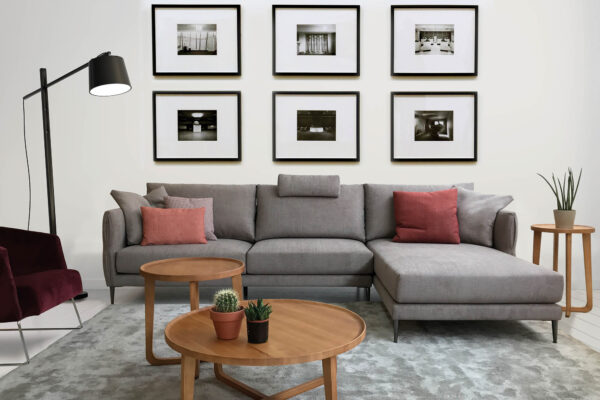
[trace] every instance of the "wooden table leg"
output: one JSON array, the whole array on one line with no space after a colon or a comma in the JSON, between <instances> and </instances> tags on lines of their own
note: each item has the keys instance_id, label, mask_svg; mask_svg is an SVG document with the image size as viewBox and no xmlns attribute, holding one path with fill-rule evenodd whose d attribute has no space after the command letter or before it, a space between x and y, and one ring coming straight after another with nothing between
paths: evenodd
<instances>
[{"instance_id":1,"label":"wooden table leg","mask_svg":"<svg viewBox=\"0 0 600 400\"><path fill-rule=\"evenodd\" d=\"M553 270L558 273L558 266L559 246L559 235L558 233L554 233L553 252Z\"/></svg>"},{"instance_id":2,"label":"wooden table leg","mask_svg":"<svg viewBox=\"0 0 600 400\"><path fill-rule=\"evenodd\" d=\"M153 339L154 317L155 284L154 280L150 279L145 279L145 316L146 358L150 365L171 365L180 363L180 357L164 358L155 357L153 350Z\"/></svg>"},{"instance_id":3,"label":"wooden table leg","mask_svg":"<svg viewBox=\"0 0 600 400\"><path fill-rule=\"evenodd\" d=\"M333 357L322 360L323 373L324 379L324 384L325 394L326 400L337 400L337 359L335 355Z\"/></svg>"},{"instance_id":4,"label":"wooden table leg","mask_svg":"<svg viewBox=\"0 0 600 400\"><path fill-rule=\"evenodd\" d=\"M199 308L199 287L198 282L193 281L189 283L189 288L190 294L189 292L190 300L190 309L191 311L198 310ZM200 361L196 361L195 375L195 379L199 377L199 365Z\"/></svg>"},{"instance_id":5,"label":"wooden table leg","mask_svg":"<svg viewBox=\"0 0 600 400\"><path fill-rule=\"evenodd\" d=\"M571 307L571 312L588 312L592 309L593 305L592 277L591 234L582 234L583 245L584 265L585 272L586 292L586 305L583 307Z\"/></svg>"},{"instance_id":6,"label":"wooden table leg","mask_svg":"<svg viewBox=\"0 0 600 400\"><path fill-rule=\"evenodd\" d=\"M195 359L188 356L182 355L181 368L181 400L193 400L194 396L194 386L195 382L194 375L194 369L197 364Z\"/></svg>"},{"instance_id":7,"label":"wooden table leg","mask_svg":"<svg viewBox=\"0 0 600 400\"><path fill-rule=\"evenodd\" d=\"M231 278L232 280L232 285L233 289L237 292L240 300L244 300L242 284L242 279L241 275L236 275Z\"/></svg>"},{"instance_id":8,"label":"wooden table leg","mask_svg":"<svg viewBox=\"0 0 600 400\"><path fill-rule=\"evenodd\" d=\"M565 268L566 280L566 299L565 316L570 318L571 308L571 272L572 250L572 234L568 233L564 236L566 236L566 264Z\"/></svg>"},{"instance_id":9,"label":"wooden table leg","mask_svg":"<svg viewBox=\"0 0 600 400\"><path fill-rule=\"evenodd\" d=\"M540 263L541 240L541 238L542 232L536 231L534 231L533 255L533 263L537 265L541 264Z\"/></svg>"}]
</instances>

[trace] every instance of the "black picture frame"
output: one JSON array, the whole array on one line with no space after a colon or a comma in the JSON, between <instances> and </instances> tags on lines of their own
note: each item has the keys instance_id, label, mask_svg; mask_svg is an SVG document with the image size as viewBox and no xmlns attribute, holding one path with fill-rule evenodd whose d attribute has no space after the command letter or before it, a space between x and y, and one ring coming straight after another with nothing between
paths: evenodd
<instances>
[{"instance_id":1,"label":"black picture frame","mask_svg":"<svg viewBox=\"0 0 600 400\"><path fill-rule=\"evenodd\" d=\"M153 159L155 162L172 161L201 161L205 162L218 161L242 161L242 143L241 130L242 124L241 120L242 116L241 111L241 91L153 91ZM161 95L235 95L237 98L237 111L238 115L237 128L237 157L227 158L179 158L175 157L161 158L157 157L157 138L156 115L156 98Z\"/></svg>"},{"instance_id":2,"label":"black picture frame","mask_svg":"<svg viewBox=\"0 0 600 400\"><path fill-rule=\"evenodd\" d=\"M277 162L356 162L360 161L360 91L272 91L272 161ZM356 156L352 158L277 158L277 151L276 128L276 98L281 95L354 95L356 98Z\"/></svg>"},{"instance_id":3,"label":"black picture frame","mask_svg":"<svg viewBox=\"0 0 600 400\"><path fill-rule=\"evenodd\" d=\"M153 75L156 76L241 76L242 69L241 58L241 14L240 10L241 6L238 4L204 4L200 5L194 4L152 4L152 61ZM179 72L175 71L171 72L157 72L156 67L156 38L155 15L157 9L174 9L176 8L191 9L224 8L231 8L236 10L237 20L237 72Z\"/></svg>"},{"instance_id":4,"label":"black picture frame","mask_svg":"<svg viewBox=\"0 0 600 400\"><path fill-rule=\"evenodd\" d=\"M478 76L478 5L391 5L391 12L391 76L463 76ZM475 25L474 50L474 68L473 72L443 73L434 72L428 73L394 72L394 61L395 57L394 44L395 22L394 13L395 9L474 9Z\"/></svg>"},{"instance_id":5,"label":"black picture frame","mask_svg":"<svg viewBox=\"0 0 600 400\"><path fill-rule=\"evenodd\" d=\"M327 5L323 4L313 5L274 4L272 7L272 74L275 76L354 76L360 76L360 5ZM285 9L299 8L300 9L342 9L346 8L351 9L356 9L357 15L357 32L356 55L356 72L277 72L276 59L276 11L278 8Z\"/></svg>"},{"instance_id":6,"label":"black picture frame","mask_svg":"<svg viewBox=\"0 0 600 400\"><path fill-rule=\"evenodd\" d=\"M474 91L435 91L433 92L395 91L390 93L390 106L391 122L390 126L391 142L390 140L391 146L390 153L392 162L476 162L478 158L477 150L478 146L477 133L478 92ZM464 96L473 96L474 112L473 130L474 140L473 157L465 158L402 158L394 156L394 97L399 95L404 96L417 96L438 95L445 96L449 95Z\"/></svg>"}]
</instances>

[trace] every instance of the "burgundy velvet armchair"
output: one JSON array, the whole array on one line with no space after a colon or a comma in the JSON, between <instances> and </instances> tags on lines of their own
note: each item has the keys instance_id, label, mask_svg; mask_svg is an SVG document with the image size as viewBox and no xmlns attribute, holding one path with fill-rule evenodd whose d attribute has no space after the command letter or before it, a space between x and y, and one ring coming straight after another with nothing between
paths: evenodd
<instances>
[{"instance_id":1,"label":"burgundy velvet armchair","mask_svg":"<svg viewBox=\"0 0 600 400\"><path fill-rule=\"evenodd\" d=\"M67 268L59 237L55 235L3 227L0 227L0 323L17 322L17 329L0 329L0 331L19 331L25 354L28 364L29 358L23 332L29 330L54 330L77 329L82 327L80 316L73 298L82 291L82 282L78 271ZM74 328L30 328L26 329L21 327L21 320L28 317L38 315L62 303L71 299L80 325ZM1 364L2 365L21 365L15 364Z\"/></svg>"}]
</instances>

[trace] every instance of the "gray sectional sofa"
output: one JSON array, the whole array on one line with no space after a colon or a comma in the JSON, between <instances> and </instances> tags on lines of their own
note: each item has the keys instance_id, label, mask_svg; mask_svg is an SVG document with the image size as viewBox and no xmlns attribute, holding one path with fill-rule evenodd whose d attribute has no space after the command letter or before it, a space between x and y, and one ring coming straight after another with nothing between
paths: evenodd
<instances>
[{"instance_id":1,"label":"gray sectional sofa","mask_svg":"<svg viewBox=\"0 0 600 400\"><path fill-rule=\"evenodd\" d=\"M563 276L515 257L517 221L513 212L499 212L494 225L493 248L465 243L457 244L396 243L391 240L394 234L393 191L430 191L448 189L453 185L384 185L380 184L340 185L337 197L319 197L313 189L300 196L280 196L276 185L227 185L147 183L148 192L163 185L170 196L185 197L212 197L214 201L214 222L217 241L194 245L127 246L124 215L120 209L106 211L103 221L103 263L106 282L111 289L111 302L114 302L114 288L125 286L143 286L143 279L139 274L140 265L163 258L202 256L230 257L246 262L243 287L353 287L369 289L374 285L394 322L394 341L398 341L398 320L550 320L555 340L557 323L563 313L556 303L562 298ZM230 281L200 282L204 286L230 286Z\"/></svg>"}]
</instances>

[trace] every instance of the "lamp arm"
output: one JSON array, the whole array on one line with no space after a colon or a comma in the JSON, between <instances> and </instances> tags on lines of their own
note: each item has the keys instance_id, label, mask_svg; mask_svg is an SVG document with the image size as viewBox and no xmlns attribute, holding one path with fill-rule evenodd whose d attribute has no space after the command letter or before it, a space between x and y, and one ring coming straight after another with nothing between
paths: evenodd
<instances>
[{"instance_id":1,"label":"lamp arm","mask_svg":"<svg viewBox=\"0 0 600 400\"><path fill-rule=\"evenodd\" d=\"M88 62L84 64L71 71L52 81L47 84L46 87L49 87L67 78L88 67L89 66L89 62ZM36 94L41 92L42 88L39 88L23 96L23 100L25 100L35 95ZM101 56L108 55L112 54L110 52L106 52L101 54L97 57Z\"/></svg>"}]
</instances>

